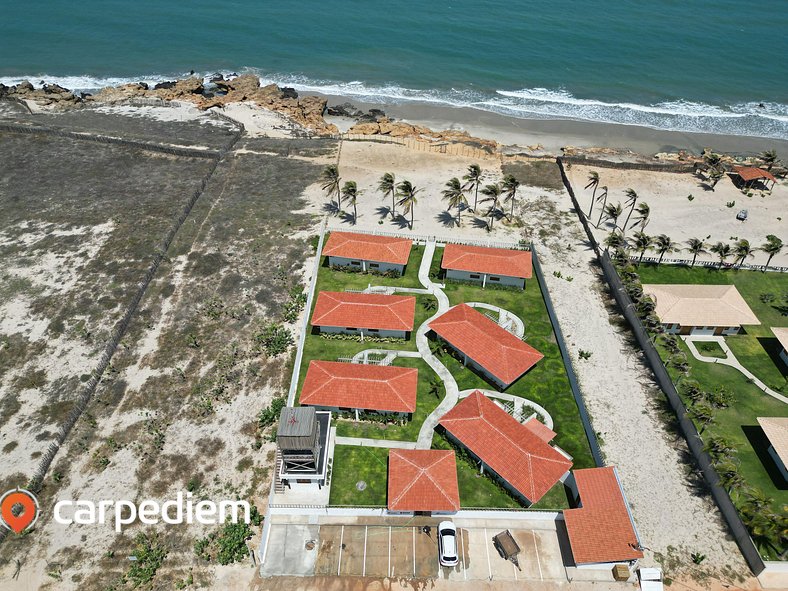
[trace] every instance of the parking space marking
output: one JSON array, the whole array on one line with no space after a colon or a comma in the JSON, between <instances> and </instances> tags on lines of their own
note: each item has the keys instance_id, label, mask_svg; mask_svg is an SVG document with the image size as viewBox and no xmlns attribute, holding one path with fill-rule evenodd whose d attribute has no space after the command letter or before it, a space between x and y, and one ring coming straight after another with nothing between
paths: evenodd
<instances>
[{"instance_id":1,"label":"parking space marking","mask_svg":"<svg viewBox=\"0 0 788 591\"><path fill-rule=\"evenodd\" d=\"M488 535L487 530L488 529L484 528L485 538L485 547L487 559L489 578L489 580L492 580L492 569L490 560L488 544L486 542Z\"/></svg>"},{"instance_id":2,"label":"parking space marking","mask_svg":"<svg viewBox=\"0 0 788 591\"><path fill-rule=\"evenodd\" d=\"M391 568L391 526L389 526L388 547L388 573L390 577L392 573Z\"/></svg>"},{"instance_id":3,"label":"parking space marking","mask_svg":"<svg viewBox=\"0 0 788 591\"><path fill-rule=\"evenodd\" d=\"M416 528L414 527L412 528L413 536L413 546L412 544L413 552L413 575L415 578L416 574Z\"/></svg>"},{"instance_id":4,"label":"parking space marking","mask_svg":"<svg viewBox=\"0 0 788 591\"><path fill-rule=\"evenodd\" d=\"M531 530L533 535L535 552L536 554L537 564L539 569L540 579L544 580L539 556L539 552L536 535L535 530Z\"/></svg>"},{"instance_id":5,"label":"parking space marking","mask_svg":"<svg viewBox=\"0 0 788 591\"><path fill-rule=\"evenodd\" d=\"M463 565L463 570L464 580L467 580L467 566L465 560L465 554L464 543L462 534L462 530L460 530L460 534L459 536L460 540L460 544L462 547L462 552L461 556Z\"/></svg>"},{"instance_id":6,"label":"parking space marking","mask_svg":"<svg viewBox=\"0 0 788 591\"><path fill-rule=\"evenodd\" d=\"M337 574L339 576L341 570L342 554L343 547L344 531L344 526L343 524L341 531L340 541L339 552L339 556Z\"/></svg>"},{"instance_id":7,"label":"parking space marking","mask_svg":"<svg viewBox=\"0 0 788 591\"><path fill-rule=\"evenodd\" d=\"M363 557L362 576L366 576L366 564L367 546L368 530L368 526L365 526L364 548Z\"/></svg>"}]
</instances>

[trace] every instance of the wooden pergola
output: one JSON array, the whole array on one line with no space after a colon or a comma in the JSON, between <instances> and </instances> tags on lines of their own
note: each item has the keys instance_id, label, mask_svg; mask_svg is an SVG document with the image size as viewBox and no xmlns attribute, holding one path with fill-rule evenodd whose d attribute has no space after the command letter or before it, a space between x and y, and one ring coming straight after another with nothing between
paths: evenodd
<instances>
[{"instance_id":1,"label":"wooden pergola","mask_svg":"<svg viewBox=\"0 0 788 591\"><path fill-rule=\"evenodd\" d=\"M736 166L734 169L732 174L738 176L745 187L750 188L757 182L760 181L767 190L772 190L777 179L768 171L754 167L746 167ZM771 187L766 183L771 182Z\"/></svg>"}]
</instances>

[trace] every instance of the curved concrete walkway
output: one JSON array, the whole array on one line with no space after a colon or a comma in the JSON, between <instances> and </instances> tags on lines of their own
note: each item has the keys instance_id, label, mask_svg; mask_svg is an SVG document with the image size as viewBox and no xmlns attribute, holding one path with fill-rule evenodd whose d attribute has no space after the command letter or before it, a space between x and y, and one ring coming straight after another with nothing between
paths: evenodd
<instances>
[{"instance_id":1,"label":"curved concrete walkway","mask_svg":"<svg viewBox=\"0 0 788 591\"><path fill-rule=\"evenodd\" d=\"M519 338L523 337L525 333L525 329L524 322L516 315L501 307L482 302L467 302L466 304L471 307L484 309L496 312L499 316L498 324L503 328Z\"/></svg>"},{"instance_id":2,"label":"curved concrete walkway","mask_svg":"<svg viewBox=\"0 0 788 591\"><path fill-rule=\"evenodd\" d=\"M521 397L499 392L494 390L479 389L483 394L490 398L513 402L515 406L515 410L519 409L522 417L522 407L527 407L531 408L544 418L544 424L552 430L554 426L553 419L547 410L543 407L532 401ZM462 390L459 394L459 398L465 398L477 390L477 389Z\"/></svg>"},{"instance_id":3,"label":"curved concrete walkway","mask_svg":"<svg viewBox=\"0 0 788 591\"><path fill-rule=\"evenodd\" d=\"M725 365L736 369L749 379L760 389L768 395L784 403L788 404L788 398L767 387L763 382L756 377L740 363L726 343L723 337L715 336L706 336L702 337L694 336L681 336L682 340L686 343L693 356L700 361ZM712 357L704 356L698 352L693 341L708 342L714 342L718 344L726 354L725 358Z\"/></svg>"},{"instance_id":4,"label":"curved concrete walkway","mask_svg":"<svg viewBox=\"0 0 788 591\"><path fill-rule=\"evenodd\" d=\"M354 355L352 359L353 363L362 363L367 364L369 355L377 355L382 357L381 364L388 365L395 359L398 357L417 358L421 358L421 354L418 352L403 350L373 349L366 349Z\"/></svg>"}]
</instances>

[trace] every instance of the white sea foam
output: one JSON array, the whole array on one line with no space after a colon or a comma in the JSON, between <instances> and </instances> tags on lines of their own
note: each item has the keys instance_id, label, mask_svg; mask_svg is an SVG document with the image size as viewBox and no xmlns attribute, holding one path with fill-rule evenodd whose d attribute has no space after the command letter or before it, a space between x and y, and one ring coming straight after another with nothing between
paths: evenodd
<instances>
[{"instance_id":1,"label":"white sea foam","mask_svg":"<svg viewBox=\"0 0 788 591\"><path fill-rule=\"evenodd\" d=\"M526 119L562 119L635 125L666 130L766 137L788 140L788 104L745 102L727 106L714 105L686 100L667 101L648 105L625 102L608 102L597 99L576 97L563 89L531 88L485 92L464 89L434 90L411 89L392 84L375 86L367 85L358 80L343 82L310 79L302 76L273 74L253 68L244 68L242 72L252 72L260 76L262 84L272 83L293 87L302 92L315 92L352 98L369 102L392 103L397 104L414 102L453 107L473 108ZM0 77L0 83L11 85L26 79L38 86L41 80L77 91L94 91L105 86L115 86L132 82L143 82L152 85L162 81L185 77L187 72L170 76L151 74L135 77L55 76L42 74L23 77ZM207 81L213 73L196 73Z\"/></svg>"}]
</instances>

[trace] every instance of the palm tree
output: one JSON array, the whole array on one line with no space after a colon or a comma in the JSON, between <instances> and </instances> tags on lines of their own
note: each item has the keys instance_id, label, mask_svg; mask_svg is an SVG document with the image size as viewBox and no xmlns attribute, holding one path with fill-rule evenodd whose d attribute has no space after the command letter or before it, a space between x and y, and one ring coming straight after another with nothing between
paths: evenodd
<instances>
[{"instance_id":1,"label":"palm tree","mask_svg":"<svg viewBox=\"0 0 788 591\"><path fill-rule=\"evenodd\" d=\"M641 227L641 231L644 231L647 224L649 220L650 213L650 209L649 205L645 202L640 202L635 209L638 213L638 217L634 221L631 227L633 227L639 223Z\"/></svg>"},{"instance_id":2,"label":"palm tree","mask_svg":"<svg viewBox=\"0 0 788 591\"><path fill-rule=\"evenodd\" d=\"M608 191L608 187L603 185L600 189L600 194L595 201L602 202L602 208L603 210L607 203ZM599 224L599 220L596 226L597 228ZM600 213L600 220L602 216Z\"/></svg>"},{"instance_id":3,"label":"palm tree","mask_svg":"<svg viewBox=\"0 0 788 591\"><path fill-rule=\"evenodd\" d=\"M638 197L637 193L631 188L625 190L626 199L625 206L630 206L630 210L624 223L622 226L622 232L625 232L628 223L631 215L635 208Z\"/></svg>"},{"instance_id":4,"label":"palm tree","mask_svg":"<svg viewBox=\"0 0 788 591\"><path fill-rule=\"evenodd\" d=\"M630 241L633 249L641 254L637 266L640 266L645 253L651 246L654 240L653 237L647 235L642 231L638 231Z\"/></svg>"},{"instance_id":5,"label":"palm tree","mask_svg":"<svg viewBox=\"0 0 788 591\"><path fill-rule=\"evenodd\" d=\"M743 264L745 259L753 256L753 254L757 249L753 248L747 239L741 239L737 241L733 249L733 252L735 256L735 262L739 262L739 268Z\"/></svg>"},{"instance_id":6,"label":"palm tree","mask_svg":"<svg viewBox=\"0 0 788 591\"><path fill-rule=\"evenodd\" d=\"M710 186L713 192L720 179L721 180L725 174L723 170L718 169L714 168L711 172L709 176L712 182Z\"/></svg>"},{"instance_id":7,"label":"palm tree","mask_svg":"<svg viewBox=\"0 0 788 591\"><path fill-rule=\"evenodd\" d=\"M461 218L462 208L468 206L468 202L461 184L458 178L454 177L446 183L446 189L442 191L444 199L448 201L448 208L456 207L458 211L457 222L459 227L461 224Z\"/></svg>"},{"instance_id":8,"label":"palm tree","mask_svg":"<svg viewBox=\"0 0 788 591\"><path fill-rule=\"evenodd\" d=\"M622 235L615 232L610 232L604 240L605 246L609 249L617 250L624 247L626 245L626 241Z\"/></svg>"},{"instance_id":9,"label":"palm tree","mask_svg":"<svg viewBox=\"0 0 788 591\"><path fill-rule=\"evenodd\" d=\"M783 243L781 239L774 235L767 235L767 242L762 245L761 250L768 254L768 259L764 269L767 269L773 257L781 251L783 247Z\"/></svg>"},{"instance_id":10,"label":"palm tree","mask_svg":"<svg viewBox=\"0 0 788 591\"><path fill-rule=\"evenodd\" d=\"M500 198L502 193L502 187L499 183L487 184L481 192L486 196L481 202L492 202L487 215L490 217L490 221L489 228L492 229L494 221L495 212L499 207Z\"/></svg>"},{"instance_id":11,"label":"palm tree","mask_svg":"<svg viewBox=\"0 0 788 591\"><path fill-rule=\"evenodd\" d=\"M583 188L587 189L593 186L593 190L591 204L587 217L591 216L592 211L596 196L596 191L599 185L600 179L599 174L595 171L591 171L588 176L588 184Z\"/></svg>"},{"instance_id":12,"label":"palm tree","mask_svg":"<svg viewBox=\"0 0 788 591\"><path fill-rule=\"evenodd\" d=\"M720 260L719 267L721 267L727 258L731 257L731 247L728 243L718 242L710 248L710 251L718 256Z\"/></svg>"},{"instance_id":13,"label":"palm tree","mask_svg":"<svg viewBox=\"0 0 788 591\"><path fill-rule=\"evenodd\" d=\"M763 152L759 155L759 159L767 166L767 170L771 171L774 165L780 162L780 160L777 156L776 150L772 149Z\"/></svg>"},{"instance_id":14,"label":"palm tree","mask_svg":"<svg viewBox=\"0 0 788 591\"><path fill-rule=\"evenodd\" d=\"M360 194L357 187L357 183L354 181L347 181L342 188L341 191L342 198L347 199L354 209L353 221L354 225L357 221L357 198Z\"/></svg>"},{"instance_id":15,"label":"palm tree","mask_svg":"<svg viewBox=\"0 0 788 591\"><path fill-rule=\"evenodd\" d=\"M709 424L714 420L714 409L707 402L699 402L690 407L688 413L692 419L698 421L701 425L699 432L701 435Z\"/></svg>"},{"instance_id":16,"label":"palm tree","mask_svg":"<svg viewBox=\"0 0 788 591\"><path fill-rule=\"evenodd\" d=\"M385 173L381 178L378 185L378 190L383 193L383 198L385 199L390 195L392 199L391 215L393 220L395 213L396 181L393 173Z\"/></svg>"},{"instance_id":17,"label":"palm tree","mask_svg":"<svg viewBox=\"0 0 788 591\"><path fill-rule=\"evenodd\" d=\"M397 195L399 198L397 205L402 206L404 214L411 214L410 228L412 231L414 224L414 210L417 203L416 194L420 192L421 190L412 185L411 181L403 180L397 186Z\"/></svg>"},{"instance_id":18,"label":"palm tree","mask_svg":"<svg viewBox=\"0 0 788 591\"><path fill-rule=\"evenodd\" d=\"M506 174L501 185L503 190L504 198L504 202L510 202L511 204L509 219L512 220L516 203L516 192L520 185L520 183L513 174Z\"/></svg>"},{"instance_id":19,"label":"palm tree","mask_svg":"<svg viewBox=\"0 0 788 591\"><path fill-rule=\"evenodd\" d=\"M623 212L622 206L619 202L618 204L606 204L603 210L603 214L606 220L612 220L614 224L614 229L618 227L616 222ZM600 217L600 224L601 222L601 216Z\"/></svg>"},{"instance_id":20,"label":"palm tree","mask_svg":"<svg viewBox=\"0 0 788 591\"><path fill-rule=\"evenodd\" d=\"M337 196L337 215L341 207L340 186L340 178L338 166L334 164L332 164L325 167L321 174L321 179L322 183L321 187L326 193L330 199L335 193Z\"/></svg>"},{"instance_id":21,"label":"palm tree","mask_svg":"<svg viewBox=\"0 0 788 591\"><path fill-rule=\"evenodd\" d=\"M673 252L677 250L676 245L666 234L661 234L656 237L654 242L655 250L659 253L659 257L658 264L661 264L664 256L667 253Z\"/></svg>"},{"instance_id":22,"label":"palm tree","mask_svg":"<svg viewBox=\"0 0 788 591\"><path fill-rule=\"evenodd\" d=\"M467 182L463 185L463 189L468 190L474 190L474 206L473 210L475 214L477 204L479 188L481 186L482 170L478 164L473 164L468 167L468 173L462 177Z\"/></svg>"},{"instance_id":23,"label":"palm tree","mask_svg":"<svg viewBox=\"0 0 788 591\"><path fill-rule=\"evenodd\" d=\"M709 437L703 449L715 460L730 457L737 451L735 445L728 439L722 436L714 436Z\"/></svg>"},{"instance_id":24,"label":"palm tree","mask_svg":"<svg viewBox=\"0 0 788 591\"><path fill-rule=\"evenodd\" d=\"M713 170L721 169L722 164L722 157L718 154L715 153L708 148L705 148L703 154L703 159L706 165Z\"/></svg>"},{"instance_id":25,"label":"palm tree","mask_svg":"<svg viewBox=\"0 0 788 591\"><path fill-rule=\"evenodd\" d=\"M705 254L708 252L704 249L706 245L704 241L696 238L692 238L687 241L687 246L686 250L693 255L692 263L691 264L691 269L695 265L696 259L699 254Z\"/></svg>"}]
</instances>

